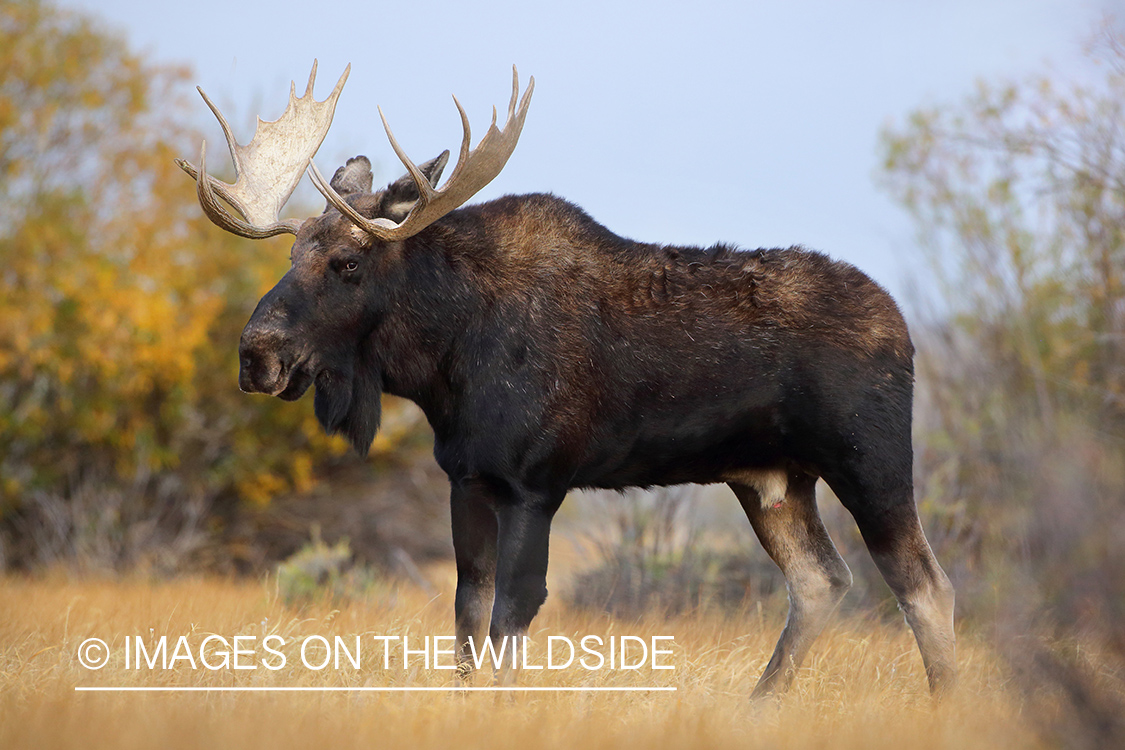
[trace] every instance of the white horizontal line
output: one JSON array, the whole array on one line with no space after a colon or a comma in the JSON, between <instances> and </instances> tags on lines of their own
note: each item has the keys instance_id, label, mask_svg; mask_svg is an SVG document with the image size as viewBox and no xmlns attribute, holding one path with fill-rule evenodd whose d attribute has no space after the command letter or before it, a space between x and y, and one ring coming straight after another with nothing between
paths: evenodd
<instances>
[{"instance_id":1,"label":"white horizontal line","mask_svg":"<svg viewBox=\"0 0 1125 750\"><path fill-rule=\"evenodd\" d=\"M396 687L392 686L358 687L327 686L319 687L281 686L252 687L246 686L161 686L149 687L127 686L77 686L73 689L77 692L459 692L468 691L491 692L675 692L677 687L528 687L514 686L510 687L498 686L483 687L429 686L412 686Z\"/></svg>"}]
</instances>

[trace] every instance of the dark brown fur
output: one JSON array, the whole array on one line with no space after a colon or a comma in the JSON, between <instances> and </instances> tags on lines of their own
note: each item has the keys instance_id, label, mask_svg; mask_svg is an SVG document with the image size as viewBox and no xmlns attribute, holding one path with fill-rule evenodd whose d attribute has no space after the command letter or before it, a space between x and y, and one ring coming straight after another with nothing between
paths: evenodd
<instances>
[{"instance_id":1,"label":"dark brown fur","mask_svg":"<svg viewBox=\"0 0 1125 750\"><path fill-rule=\"evenodd\" d=\"M544 599L550 520L571 487L622 487L728 481L790 584L791 618L756 692L782 689L851 581L818 517L811 487L822 476L852 513L916 632L934 691L953 685L952 590L928 548L914 509L910 436L914 348L892 297L854 267L801 248L743 251L721 244L706 249L637 243L616 236L576 207L551 195L507 197L454 211L404 242L376 243L332 208L302 227L293 248L293 268L260 303L242 337L242 387L296 399L315 382L317 413L327 430L344 433L364 452L377 430L379 397L384 391L414 400L423 410L435 432L435 456L451 480L454 544L458 562L457 629L465 656L469 636L506 636L524 633ZM417 193L406 178L373 195L358 187L345 198L365 216L398 219ZM333 180L338 191L369 178L349 161L350 174ZM427 177L436 182L443 160L422 165Z\"/></svg>"}]
</instances>

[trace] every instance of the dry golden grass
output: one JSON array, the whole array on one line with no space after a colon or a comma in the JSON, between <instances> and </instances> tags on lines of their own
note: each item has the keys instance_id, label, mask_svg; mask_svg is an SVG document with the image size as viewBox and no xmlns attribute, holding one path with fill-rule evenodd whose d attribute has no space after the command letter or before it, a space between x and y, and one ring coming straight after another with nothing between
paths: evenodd
<instances>
[{"instance_id":1,"label":"dry golden grass","mask_svg":"<svg viewBox=\"0 0 1125 750\"><path fill-rule=\"evenodd\" d=\"M643 748L682 747L982 748L1035 747L1038 742L1020 717L1020 703L991 650L963 636L960 656L961 690L936 708L929 699L917 651L905 625L886 626L858 619L836 621L819 641L794 690L780 702L752 706L747 697L772 648L783 615L732 617L706 615L669 621L655 618L629 623L570 611L550 601L535 623L535 635L675 635L674 672L542 671L525 676L522 684L550 686L664 685L677 687L676 693L79 693L75 686L241 685L264 686L448 685L450 672L387 670L365 650L363 669L311 671L302 667L289 647L290 664L282 671L125 670L118 659L96 672L77 663L77 646L88 637L100 637L120 651L125 636L186 635L197 643L205 633L262 635L273 631L291 640L304 635L438 635L450 632L453 596L449 580L435 599L402 587L335 610L328 602L296 611L279 602L270 584L206 579L168 582L0 578L0 747L144 747L273 748L290 746L341 747Z\"/></svg>"}]
</instances>

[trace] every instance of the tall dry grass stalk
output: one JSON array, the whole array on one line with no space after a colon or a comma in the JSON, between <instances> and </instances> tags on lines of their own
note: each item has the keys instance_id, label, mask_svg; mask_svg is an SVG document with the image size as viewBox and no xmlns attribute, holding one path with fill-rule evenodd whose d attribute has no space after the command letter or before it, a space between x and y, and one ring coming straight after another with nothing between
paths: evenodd
<instances>
[{"instance_id":1,"label":"tall dry grass stalk","mask_svg":"<svg viewBox=\"0 0 1125 750\"><path fill-rule=\"evenodd\" d=\"M123 670L119 658L95 673L82 668L75 657L80 642L98 636L119 652L125 636L279 634L290 640L306 635L442 635L451 630L452 572L429 572L440 583L437 597L406 586L391 596L343 604L313 603L299 610L284 606L272 584L203 579L156 583L140 580L0 579L0 644L0 747L269 747L526 747L595 748L640 747L1026 748L1039 746L998 656L971 635L961 637L961 691L939 707L931 703L916 648L906 626L852 618L833 624L818 643L793 692L775 703L751 704L747 697L782 625L782 611L726 616L716 613L673 618L647 617L626 621L574 611L550 601L534 624L536 642L548 635L675 635L674 670L623 672L573 670L527 673L523 684L542 686L671 686L675 693L207 693L75 693L78 685L316 686L447 685L450 672L385 670L380 660L364 658L363 668L315 672L293 664L281 671Z\"/></svg>"}]
</instances>

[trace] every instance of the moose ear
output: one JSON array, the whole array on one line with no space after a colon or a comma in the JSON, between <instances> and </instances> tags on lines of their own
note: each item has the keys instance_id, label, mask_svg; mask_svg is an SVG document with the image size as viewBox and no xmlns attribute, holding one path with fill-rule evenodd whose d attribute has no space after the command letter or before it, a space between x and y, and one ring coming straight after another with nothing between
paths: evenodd
<instances>
[{"instance_id":1,"label":"moose ear","mask_svg":"<svg viewBox=\"0 0 1125 750\"><path fill-rule=\"evenodd\" d=\"M337 169L330 182L331 187L339 194L344 197L359 193L371 193L373 179L370 162L366 156L360 155L347 160L345 165ZM325 211L333 207L331 203L327 203Z\"/></svg>"},{"instance_id":2,"label":"moose ear","mask_svg":"<svg viewBox=\"0 0 1125 750\"><path fill-rule=\"evenodd\" d=\"M405 174L397 180L388 185L384 192L383 206L379 215L397 222L402 220L419 197L418 189L413 179L409 174ZM436 188L442 172L448 161L450 153L447 149L436 157L418 166L419 171L425 176L431 187Z\"/></svg>"}]
</instances>

